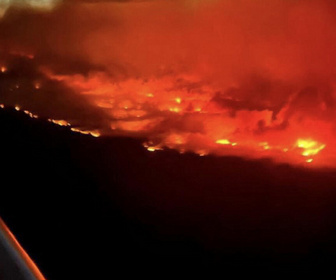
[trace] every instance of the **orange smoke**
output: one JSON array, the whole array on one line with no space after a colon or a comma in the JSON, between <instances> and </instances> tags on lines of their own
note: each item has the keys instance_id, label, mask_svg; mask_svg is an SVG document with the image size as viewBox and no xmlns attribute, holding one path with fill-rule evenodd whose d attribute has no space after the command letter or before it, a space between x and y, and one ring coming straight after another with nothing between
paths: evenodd
<instances>
[{"instance_id":1,"label":"orange smoke","mask_svg":"<svg viewBox=\"0 0 336 280\"><path fill-rule=\"evenodd\" d=\"M80 115L67 119L60 110L52 120L56 124L70 126L74 123L73 131L94 135L122 135L148 138L145 147L150 151L168 148L184 152L194 152L200 154L231 155L255 158L270 157L277 161L301 164L335 166L335 98L336 56L332 47L336 43L335 2L331 1L287 1L283 0L265 1L230 0L194 1L144 1L88 3L84 1L75 1L59 7L47 15L18 11L7 12L0 25L0 41L13 53L29 53L39 74L34 79L35 90L44 91L39 80L49 81L68 89L76 100L80 100L91 110L101 113L103 117L89 123ZM1 70L4 75L10 67L6 64ZM22 27L28 20L31 26ZM9 35L5 34L4 29L11 31Z\"/></svg>"}]
</instances>

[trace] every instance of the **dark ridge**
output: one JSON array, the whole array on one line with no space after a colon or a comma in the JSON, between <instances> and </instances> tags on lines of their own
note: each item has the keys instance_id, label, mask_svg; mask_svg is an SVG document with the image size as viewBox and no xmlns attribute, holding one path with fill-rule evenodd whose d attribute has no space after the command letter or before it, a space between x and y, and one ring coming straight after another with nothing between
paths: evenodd
<instances>
[{"instance_id":1,"label":"dark ridge","mask_svg":"<svg viewBox=\"0 0 336 280\"><path fill-rule=\"evenodd\" d=\"M230 268L263 269L279 269L327 266L332 264L336 250L336 172L324 170L308 170L287 165L276 165L268 160L251 161L230 157L200 157L191 153L182 155L174 151L159 151L151 154L143 148L140 140L124 138L95 138L71 132L68 128L60 127L42 120L31 119L21 112L0 109L1 152L2 168L0 204L0 215L48 279L87 279L88 275L94 275L94 279L110 279L118 272L128 273L132 270L149 272L156 268L173 271L183 268L219 267L226 270Z\"/></svg>"}]
</instances>

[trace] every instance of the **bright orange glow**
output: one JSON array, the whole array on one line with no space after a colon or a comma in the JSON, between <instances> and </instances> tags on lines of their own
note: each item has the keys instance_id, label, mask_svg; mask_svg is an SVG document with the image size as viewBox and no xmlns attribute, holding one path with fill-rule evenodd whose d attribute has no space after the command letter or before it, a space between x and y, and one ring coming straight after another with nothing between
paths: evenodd
<instances>
[{"instance_id":1,"label":"bright orange glow","mask_svg":"<svg viewBox=\"0 0 336 280\"><path fill-rule=\"evenodd\" d=\"M259 146L264 147L262 148L266 150L270 149L270 147L268 143L269 142L263 142L259 143Z\"/></svg>"},{"instance_id":2,"label":"bright orange glow","mask_svg":"<svg viewBox=\"0 0 336 280\"><path fill-rule=\"evenodd\" d=\"M202 157L208 155L208 151L204 150L199 150L195 152L197 153L197 154Z\"/></svg>"},{"instance_id":3,"label":"bright orange glow","mask_svg":"<svg viewBox=\"0 0 336 280\"><path fill-rule=\"evenodd\" d=\"M7 71L7 67L3 66L0 68L0 69L2 73L5 73Z\"/></svg>"},{"instance_id":4,"label":"bright orange glow","mask_svg":"<svg viewBox=\"0 0 336 280\"><path fill-rule=\"evenodd\" d=\"M297 143L297 147L303 149L302 155L305 156L310 156L318 154L321 150L325 148L327 146L324 144L318 143L317 141L311 140L302 139L298 139Z\"/></svg>"},{"instance_id":5,"label":"bright orange glow","mask_svg":"<svg viewBox=\"0 0 336 280\"><path fill-rule=\"evenodd\" d=\"M176 107L171 107L173 108L169 108L169 111L177 113L180 112L180 108Z\"/></svg>"},{"instance_id":6,"label":"bright orange glow","mask_svg":"<svg viewBox=\"0 0 336 280\"><path fill-rule=\"evenodd\" d=\"M34 85L35 89L40 89L41 88L41 84L38 82L37 81Z\"/></svg>"},{"instance_id":7,"label":"bright orange glow","mask_svg":"<svg viewBox=\"0 0 336 280\"><path fill-rule=\"evenodd\" d=\"M90 135L94 137L100 137L101 135L99 131L90 131Z\"/></svg>"},{"instance_id":8,"label":"bright orange glow","mask_svg":"<svg viewBox=\"0 0 336 280\"><path fill-rule=\"evenodd\" d=\"M71 126L71 124L64 120L60 120L48 119L49 121L60 126Z\"/></svg>"},{"instance_id":9,"label":"bright orange glow","mask_svg":"<svg viewBox=\"0 0 336 280\"><path fill-rule=\"evenodd\" d=\"M78 128L71 128L71 131L86 135L90 135L97 138L101 136L101 133L97 130L90 131L88 130L82 130Z\"/></svg>"},{"instance_id":10,"label":"bright orange glow","mask_svg":"<svg viewBox=\"0 0 336 280\"><path fill-rule=\"evenodd\" d=\"M220 139L216 141L217 144L226 145L232 144L231 143L229 140L225 139Z\"/></svg>"},{"instance_id":11,"label":"bright orange glow","mask_svg":"<svg viewBox=\"0 0 336 280\"><path fill-rule=\"evenodd\" d=\"M203 89L201 94L179 91L179 97L174 96L175 92L165 91L166 87L173 87L173 81L169 78L158 80L148 81L145 85L142 81L126 80L116 85L101 74L91 77L86 80L82 77L66 76L54 76L50 74L53 79L60 80L86 95L98 100L95 104L106 112L112 119L109 131L101 132L109 135L113 131L118 134L139 133L146 136L151 140L155 139L155 145L147 145L147 150L151 152L165 148L176 149L183 153L189 150L203 156L213 153L220 155L235 155L251 157L270 157L280 161L288 161L295 164L300 164L307 161L302 157L310 157L307 162L311 163L314 157L326 148L327 144L308 138L301 138L300 134L306 134L310 131L311 137L318 136L327 139L331 137L331 131L328 123L311 118L303 112L299 112L293 115L291 125L279 130L279 125L289 109L285 106L275 117L273 112L269 110L249 110L245 109L237 110L234 117L230 116L228 109L224 106L220 106L214 101L216 95L211 88ZM304 121L297 121L304 116ZM148 95L148 88L152 93ZM265 128L260 127L261 123ZM320 163L322 156L319 156Z\"/></svg>"},{"instance_id":12,"label":"bright orange glow","mask_svg":"<svg viewBox=\"0 0 336 280\"><path fill-rule=\"evenodd\" d=\"M17 36L4 36L5 45L13 48L1 61L1 73L10 69L9 73L0 77L4 82L2 86L10 91L0 102L10 106L18 104L39 114L41 118L59 118L49 120L58 125L68 127L74 132L95 137L104 136L115 136L136 137L146 142L145 148L150 152L163 149L174 149L182 153L190 152L200 155L236 156L255 159L269 158L275 161L316 167L329 166L336 167L336 82L336 52L332 49L336 42L336 1L275 1L247 1L221 0L203 1L183 0L177 1L125 1L122 5L116 1L92 1L88 10L85 4L65 5L49 16L36 21L48 45L43 46L33 28L27 29L23 37L16 18L8 13L3 29L9 25ZM33 73L30 81L23 79L12 56L27 63L27 73ZM53 22L60 15L64 16L65 20ZM52 103L55 99L55 104L47 104L50 97ZM26 115L35 116L27 110Z\"/></svg>"},{"instance_id":13,"label":"bright orange glow","mask_svg":"<svg viewBox=\"0 0 336 280\"><path fill-rule=\"evenodd\" d=\"M147 150L151 152L157 151L158 150L162 150L162 148L158 147L147 147Z\"/></svg>"},{"instance_id":14,"label":"bright orange glow","mask_svg":"<svg viewBox=\"0 0 336 280\"><path fill-rule=\"evenodd\" d=\"M38 115L34 114L31 112L27 110L24 110L24 113L28 115L29 117L34 118L38 118Z\"/></svg>"}]
</instances>

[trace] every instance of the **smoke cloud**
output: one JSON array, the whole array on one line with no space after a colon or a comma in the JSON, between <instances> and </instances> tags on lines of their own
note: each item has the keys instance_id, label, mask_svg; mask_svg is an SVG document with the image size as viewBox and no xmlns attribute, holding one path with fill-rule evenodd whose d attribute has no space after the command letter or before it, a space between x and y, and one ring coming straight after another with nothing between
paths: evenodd
<instances>
[{"instance_id":1,"label":"smoke cloud","mask_svg":"<svg viewBox=\"0 0 336 280\"><path fill-rule=\"evenodd\" d=\"M212 153L223 155L230 154L257 157L268 157L295 162L310 162L321 157L320 162L333 165L335 125L335 96L336 56L333 47L336 42L336 3L332 1L275 0L271 1L224 0L198 1L187 0L173 1L72 1L4 1L0 9L6 12L0 22L0 48L3 64L9 69L2 81L3 92L0 101L6 105L20 104L49 118L65 119L88 129L97 129L106 135L123 134L148 138L147 148L154 150L166 147L203 154ZM9 80L15 83L43 81L39 96L28 97L19 91L15 94L9 93ZM46 100L45 95L53 101L53 107ZM55 99L55 88L61 93ZM27 66L24 75L22 64ZM41 12L41 6L49 8Z\"/></svg>"}]
</instances>

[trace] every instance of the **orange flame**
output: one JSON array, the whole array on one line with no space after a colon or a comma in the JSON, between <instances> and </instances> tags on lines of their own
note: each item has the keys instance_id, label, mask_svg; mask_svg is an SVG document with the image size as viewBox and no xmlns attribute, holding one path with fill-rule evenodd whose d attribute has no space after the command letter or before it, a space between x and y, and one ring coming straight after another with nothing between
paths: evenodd
<instances>
[{"instance_id":1,"label":"orange flame","mask_svg":"<svg viewBox=\"0 0 336 280\"><path fill-rule=\"evenodd\" d=\"M302 155L308 157L308 156L312 156L317 154L327 146L324 144L319 143L316 141L312 140L298 139L297 143L297 147L303 149Z\"/></svg>"},{"instance_id":2,"label":"orange flame","mask_svg":"<svg viewBox=\"0 0 336 280\"><path fill-rule=\"evenodd\" d=\"M153 1L124 4L92 4L90 12L80 4L71 10L65 5L57 12L66 17L71 36L64 36L61 21L41 19L47 26L46 30L42 27L46 42L56 42L45 50L33 40L22 47L25 51L17 50L17 45L26 40L14 41L16 55L32 61L36 74L30 82L29 90L36 88L34 98L42 98L50 85L58 85L70 92L98 115L99 120L93 119L85 123L80 112L77 120L63 115L57 111L50 120L54 124L67 127L74 132L97 137L104 135L119 135L146 138L146 149L151 152L167 148L201 155L240 156L251 158L271 158L276 161L319 166L336 164L336 146L333 141L336 135L336 88L334 79L336 71L333 66L336 62L332 47L336 41L333 14L335 4L318 1L300 1L294 5L286 1L254 2L220 1L196 1ZM10 68L10 73L1 76L11 90L18 85L15 95L26 89L24 82L11 80L11 73L15 74L14 66L3 59L1 73ZM103 18L97 28L91 28L92 21ZM77 37L85 27L89 27L85 38ZM9 104L2 100L5 105L15 105L14 97L9 96ZM120 28L110 22L120 22ZM58 24L55 33L48 34Z\"/></svg>"},{"instance_id":3,"label":"orange flame","mask_svg":"<svg viewBox=\"0 0 336 280\"><path fill-rule=\"evenodd\" d=\"M302 134L310 133L311 137L323 135L325 139L331 138L332 134L328 121L317 119L299 111L290 116L291 124L284 128L280 128L290 107L290 102L276 114L270 110L250 110L244 109L236 110L234 117L230 116L230 107L220 105L216 100L215 90L209 87L201 89L202 93L193 92L192 94L180 89L178 98L175 92L166 91L166 87L174 87L175 81L168 77L161 80L152 80L145 83L139 80L128 80L115 84L102 74L98 73L86 79L79 76L63 76L48 74L51 78L64 82L71 87L90 98L95 104L111 117L111 131L104 131L104 134L121 134L139 133L149 138L156 145L147 145L147 150L151 152L165 148L176 149L182 152L191 151L203 156L210 153L222 155L233 155L253 157L270 157L280 161L288 161L294 163L313 162L313 158L326 148L328 144L307 138L301 138ZM298 120L304 116L304 121ZM320 164L323 161L319 157ZM309 159L299 157L309 157Z\"/></svg>"}]
</instances>

